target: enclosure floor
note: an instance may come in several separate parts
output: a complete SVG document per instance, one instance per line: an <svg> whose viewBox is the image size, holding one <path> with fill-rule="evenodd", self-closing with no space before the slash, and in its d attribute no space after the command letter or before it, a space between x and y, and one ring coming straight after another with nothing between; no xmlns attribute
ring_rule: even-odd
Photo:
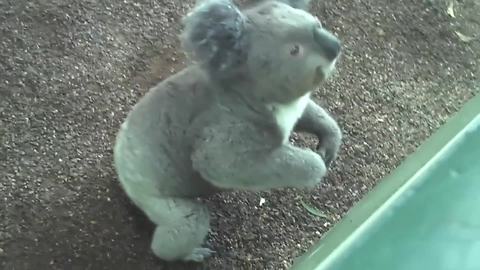
<svg viewBox="0 0 480 270"><path fill-rule="evenodd" d="M383 176L392 170L425 139L474 94L480 92L479 43L478 1L468 0L454 4L455 19L447 14L445 0L360 1L354 0L314 2L314 10L327 28L338 34L344 45L343 54L334 77L317 91L315 98L337 118L345 136L340 156L322 185L311 191L287 189L261 193L240 192L220 195L207 200L213 211L212 230L208 243L217 253L203 264L166 264L154 258L149 249L152 226L129 202L119 187L112 166L112 145L117 131L126 114L148 88L185 65L177 38L180 28L180 18L189 10L192 0L81 1L67 0L35 1L8 0L0 2L0 197L0 269L285 269L330 228ZM296 134L292 138L295 144L311 148L315 142L309 137ZM302 202L316 206L326 217L314 217L302 206ZM455 31L478 38L469 42L461 41ZM260 206L260 198L266 202Z"/></svg>

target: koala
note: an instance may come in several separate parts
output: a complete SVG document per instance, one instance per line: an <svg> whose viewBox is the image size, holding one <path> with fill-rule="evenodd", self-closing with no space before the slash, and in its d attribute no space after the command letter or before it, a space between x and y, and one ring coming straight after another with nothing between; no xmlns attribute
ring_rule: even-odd
<svg viewBox="0 0 480 270"><path fill-rule="evenodd" d="M184 28L180 36L184 50L191 61L187 67L151 88L128 113L117 134L114 149L114 165L121 186L129 198L156 225L150 248L156 256L165 261L202 261L214 252L204 245L210 224L209 210L197 198L220 192L236 190L259 191L286 187L299 188L312 188L323 179L331 162L335 160L342 140L341 131L336 121L310 98L311 93L333 72L341 50L341 44L338 38L322 27L320 21L308 11L309 1L291 0L260 1L241 9L230 0L205 0L198 3L184 19ZM320 142L317 152L293 146L288 140L292 131L307 132L317 136Z"/></svg>

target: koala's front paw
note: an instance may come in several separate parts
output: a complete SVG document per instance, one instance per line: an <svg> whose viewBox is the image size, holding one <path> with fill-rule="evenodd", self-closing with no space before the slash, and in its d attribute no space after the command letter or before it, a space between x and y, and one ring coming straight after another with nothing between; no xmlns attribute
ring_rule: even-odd
<svg viewBox="0 0 480 270"><path fill-rule="evenodd" d="M318 153L321 155L324 161L327 168L331 165L332 162L336 159L338 152L340 148L341 140L341 135L335 135L327 138L322 139L321 138L319 143L316 148Z"/></svg>

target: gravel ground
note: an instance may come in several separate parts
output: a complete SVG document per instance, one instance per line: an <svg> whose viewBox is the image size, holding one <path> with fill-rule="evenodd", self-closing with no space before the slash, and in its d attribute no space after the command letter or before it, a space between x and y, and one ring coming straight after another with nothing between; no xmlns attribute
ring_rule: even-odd
<svg viewBox="0 0 480 270"><path fill-rule="evenodd" d="M317 92L316 97L338 120L345 133L345 143L331 173L321 186L312 191L284 189L270 192L222 194L208 199L214 213L209 243L218 253L203 264L166 264L152 257L148 247L153 226L128 200L119 187L112 166L112 144L119 125L131 107L151 86L184 66L183 55L178 46L179 20L190 8L192 1L154 0L113 1L101 0L15 0L0 0L0 199L0 269L284 269L332 226L383 176L393 169L440 125L475 93L480 92L479 51L480 6L475 0L455 1L454 18L446 12L449 2L408 0L390 1L359 0L323 1L314 4L315 13L344 41L344 54L334 78ZM301 202L312 204L325 213L325 217L311 216ZM292 136L295 143L308 147L315 145L312 139L301 135ZM455 30L478 39L465 42L460 39Z"/></svg>

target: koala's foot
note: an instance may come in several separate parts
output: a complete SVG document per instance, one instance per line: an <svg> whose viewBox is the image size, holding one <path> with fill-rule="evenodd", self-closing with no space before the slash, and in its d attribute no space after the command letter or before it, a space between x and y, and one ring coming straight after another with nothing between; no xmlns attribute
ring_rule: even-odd
<svg viewBox="0 0 480 270"><path fill-rule="evenodd" d="M209 230L209 212L206 206L194 202L190 200L186 200L177 198L171 198L172 202L169 206L168 210L171 214L169 220L165 215L165 219L156 227L151 244L151 248L154 254L161 259L168 261L180 260L187 261L201 261L213 253L210 249L201 247L204 242Z"/></svg>
<svg viewBox="0 0 480 270"><path fill-rule="evenodd" d="M187 256L182 259L184 261L189 261L200 262L209 257L216 252L208 248L194 248L191 254Z"/></svg>
<svg viewBox="0 0 480 270"><path fill-rule="evenodd" d="M158 226L156 230L151 244L151 248L154 254L161 259L168 261L174 261L176 260L200 262L207 258L214 253L210 248L199 247L202 243L207 233L205 229L200 227L196 231L195 226L190 226L190 228L185 228L188 226L179 225L171 227Z"/></svg>

